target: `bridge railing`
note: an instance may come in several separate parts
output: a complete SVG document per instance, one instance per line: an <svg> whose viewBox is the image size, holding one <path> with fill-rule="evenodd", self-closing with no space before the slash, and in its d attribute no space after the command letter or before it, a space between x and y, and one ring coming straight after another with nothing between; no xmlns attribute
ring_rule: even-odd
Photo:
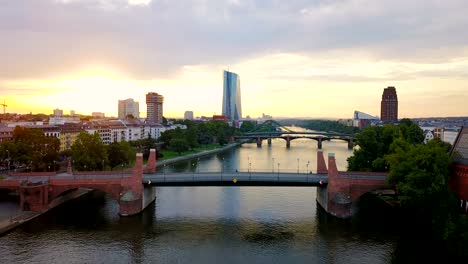
<svg viewBox="0 0 468 264"><path fill-rule="evenodd" d="M315 174L318 172L312 169L308 170L302 169L296 170L298 169L282 169L278 170L277 168L268 170L262 169L250 169L242 168L237 170L235 169L218 170L192 169L188 172L187 169L182 169L178 170L171 166L166 166L168 168L160 167L155 174L192 174L215 173L222 173L226 174L237 173L257 173L272 174L272 173L276 174L280 173L281 174L299 174L304 175L311 174Z"/></svg>
<svg viewBox="0 0 468 264"><path fill-rule="evenodd" d="M327 178L325 175L311 174L299 174L279 173L275 174L269 173L262 173L237 172L233 173L202 173L198 174L192 173L184 173L160 174L146 175L144 178L143 183L149 184L166 183L192 183L215 182L235 182L233 183L242 182L268 182L297 183L318 185L327 183Z"/></svg>

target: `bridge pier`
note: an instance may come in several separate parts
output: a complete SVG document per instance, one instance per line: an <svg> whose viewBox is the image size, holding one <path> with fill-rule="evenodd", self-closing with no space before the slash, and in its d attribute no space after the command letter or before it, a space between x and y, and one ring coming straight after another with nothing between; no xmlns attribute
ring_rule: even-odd
<svg viewBox="0 0 468 264"><path fill-rule="evenodd" d="M270 138L269 137L267 141L269 146L271 146L272 142L272 139Z"/></svg>
<svg viewBox="0 0 468 264"><path fill-rule="evenodd" d="M322 150L322 140L320 137L317 141L318 145L318 149L321 150Z"/></svg>
<svg viewBox="0 0 468 264"><path fill-rule="evenodd" d="M261 147L262 145L262 138L261 137L257 137L257 147Z"/></svg>
<svg viewBox="0 0 468 264"><path fill-rule="evenodd" d="M291 140L290 137L286 137L286 148L290 148L290 144Z"/></svg>
<svg viewBox="0 0 468 264"><path fill-rule="evenodd" d="M369 176L384 176L386 175L361 172L339 172L336 165L335 157L333 153L329 153L328 160L328 167L327 171L328 177L328 184L326 185L317 187L317 194L316 202L328 213L339 218L351 218L356 212L356 203L363 194L376 189L389 187L385 184L385 179L378 178L376 179L369 179ZM324 164L323 151L318 151L318 170L323 171Z"/></svg>
<svg viewBox="0 0 468 264"><path fill-rule="evenodd" d="M122 190L120 194L120 210L119 214L122 216L129 216L137 214L141 212L150 204L155 200L156 196L156 188L151 186L142 186L143 176L143 157L142 153L137 153L135 164L131 177L122 179L121 186ZM156 153L154 149L150 153L150 158L152 153L153 155L152 159L155 161ZM147 166L150 166L150 160ZM153 165L156 167L156 164Z"/></svg>
<svg viewBox="0 0 468 264"><path fill-rule="evenodd" d="M21 185L19 189L20 199L20 207L22 211L26 211L41 212L47 209L49 204L48 197L48 184L33 185L29 185L26 183Z"/></svg>

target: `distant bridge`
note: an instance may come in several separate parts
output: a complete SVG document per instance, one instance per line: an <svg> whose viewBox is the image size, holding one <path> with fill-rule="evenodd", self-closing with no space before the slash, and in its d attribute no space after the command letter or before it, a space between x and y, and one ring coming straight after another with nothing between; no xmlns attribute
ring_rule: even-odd
<svg viewBox="0 0 468 264"><path fill-rule="evenodd" d="M262 141L266 139L268 141L268 145L271 145L271 139L280 138L286 141L286 147L289 148L292 140L303 138L310 139L317 141L318 149L322 149L322 141L339 140L346 141L348 144L348 149L353 149L354 145L355 137L350 134L331 133L323 132L296 132L280 131L275 132L268 132L246 133L241 136L234 137L235 140L239 140L246 139L256 140L257 147L262 147Z"/></svg>

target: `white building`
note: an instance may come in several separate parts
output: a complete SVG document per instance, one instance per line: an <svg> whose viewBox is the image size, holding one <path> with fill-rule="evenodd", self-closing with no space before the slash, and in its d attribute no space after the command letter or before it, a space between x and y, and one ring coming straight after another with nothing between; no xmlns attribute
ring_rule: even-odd
<svg viewBox="0 0 468 264"><path fill-rule="evenodd" d="M194 119L194 115L193 111L185 111L184 115L184 119L187 120L192 120Z"/></svg>
<svg viewBox="0 0 468 264"><path fill-rule="evenodd" d="M53 112L54 116L58 117L63 116L63 110L59 109L54 109Z"/></svg>
<svg viewBox="0 0 468 264"><path fill-rule="evenodd" d="M52 116L54 117L49 117L49 125L62 125L66 123L80 123L80 119L79 117L75 117L57 116Z"/></svg>
<svg viewBox="0 0 468 264"><path fill-rule="evenodd" d="M424 143L427 144L430 140L434 139L434 136L433 131L427 130L425 131L424 132Z"/></svg>
<svg viewBox="0 0 468 264"><path fill-rule="evenodd" d="M128 115L132 115L135 118L139 118L139 102L134 101L133 99L129 98L130 99L123 100L119 100L118 103L118 118L121 119L125 119Z"/></svg>

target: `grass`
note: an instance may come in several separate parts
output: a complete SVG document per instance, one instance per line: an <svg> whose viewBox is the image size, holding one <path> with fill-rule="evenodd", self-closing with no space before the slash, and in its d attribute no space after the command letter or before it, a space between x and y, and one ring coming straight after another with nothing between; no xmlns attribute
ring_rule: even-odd
<svg viewBox="0 0 468 264"><path fill-rule="evenodd" d="M194 154L205 151L217 149L223 147L218 144L210 144L206 145L201 145L201 146L188 151L183 152L179 154L179 153L169 150L164 149L160 151L164 156L165 157L158 159L161 160L165 160L183 156L187 155Z"/></svg>

